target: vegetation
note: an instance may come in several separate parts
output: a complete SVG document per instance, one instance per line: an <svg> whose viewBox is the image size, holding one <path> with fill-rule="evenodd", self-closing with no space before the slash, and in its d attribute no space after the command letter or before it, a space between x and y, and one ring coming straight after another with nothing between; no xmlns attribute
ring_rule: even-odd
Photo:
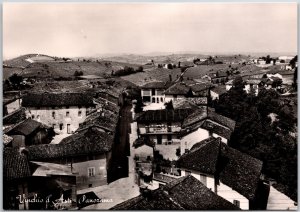
<svg viewBox="0 0 300 212"><path fill-rule="evenodd" d="M216 111L217 112L233 119L236 121L236 127L228 144L237 149L263 161L263 173L268 177L276 180L280 189L294 200L297 201L297 149L296 126L297 121L296 112L296 101L293 103L287 99L283 99L276 91L270 90L262 89L256 97L253 92L248 94L243 90L244 84L242 78L236 78L233 83L233 87L225 94L220 96L220 99L214 103Z"/></svg>

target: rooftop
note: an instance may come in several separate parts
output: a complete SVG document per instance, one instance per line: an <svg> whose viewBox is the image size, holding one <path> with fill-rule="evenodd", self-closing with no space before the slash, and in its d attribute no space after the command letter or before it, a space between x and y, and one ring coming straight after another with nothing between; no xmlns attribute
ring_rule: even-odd
<svg viewBox="0 0 300 212"><path fill-rule="evenodd" d="M26 119L25 108L23 107L3 117L3 125L7 125L16 124Z"/></svg>
<svg viewBox="0 0 300 212"><path fill-rule="evenodd" d="M117 205L110 209L115 210L219 210L239 210L236 206L219 196L214 193L193 176L190 175L185 177L179 178L171 181L167 184L153 191L147 190L147 193L142 194L137 197L131 199Z"/></svg>
<svg viewBox="0 0 300 212"><path fill-rule="evenodd" d="M178 161L178 166L184 168L201 172L216 176L219 176L220 181L238 192L247 198L251 200L255 198L256 191L260 177L262 168L262 162L246 154L240 152L230 147L223 143L218 139L214 138L210 138L195 144L188 153L183 154Z"/></svg>
<svg viewBox="0 0 300 212"><path fill-rule="evenodd" d="M26 119L26 120L16 125L7 132L5 132L9 135L22 135L27 136L34 132L36 130L43 125L42 124L42 123L36 121L31 119Z"/></svg>
<svg viewBox="0 0 300 212"><path fill-rule="evenodd" d="M111 150L113 142L113 136L106 133L98 130L94 128L89 128L89 129L76 133L70 136L65 138L58 144L47 144L28 146L29 156L29 160L42 160L60 158L78 156L83 155L87 155L102 154L107 152Z"/></svg>
<svg viewBox="0 0 300 212"><path fill-rule="evenodd" d="M79 93L72 93L64 92L66 93L58 92L60 93L48 92L45 92L41 93L29 93L23 97L22 106L27 107L39 107L70 106L90 106L94 105L93 100L93 96L92 94L87 92Z"/></svg>

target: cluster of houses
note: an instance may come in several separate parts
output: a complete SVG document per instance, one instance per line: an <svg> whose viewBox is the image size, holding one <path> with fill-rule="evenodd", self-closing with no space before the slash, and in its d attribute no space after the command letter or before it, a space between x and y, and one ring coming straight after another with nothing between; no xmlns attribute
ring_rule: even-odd
<svg viewBox="0 0 300 212"><path fill-rule="evenodd" d="M162 209L174 209L175 205L182 209L217 209L221 210L228 209L266 209L270 186L264 179L261 173L262 167L262 162L230 147L227 144L235 127L235 121L216 113L213 108L208 106L208 98L220 94L216 90L221 88L212 86L212 83L203 83L186 81L172 83L151 82L141 86L141 93L144 104L148 105L160 103L167 104L171 102L173 107L153 110L149 109L135 115L138 138L133 144L136 149L135 153L137 178L137 182L141 189L141 195L116 206L112 209L151 209L153 204ZM174 191L180 188L184 191L179 200L179 194ZM167 199L172 199L174 204L167 204ZM221 92L227 92L224 85Z"/></svg>
<svg viewBox="0 0 300 212"><path fill-rule="evenodd" d="M120 108L118 95L113 96L101 90L95 92L42 92L23 94L20 107L4 116L3 121L3 132L4 152L3 156L4 190L4 209L76 209L78 205L76 193L78 189L89 188L107 184L109 179L107 175L111 160L111 152L119 120L119 112ZM54 137L64 135L58 142L54 142Z"/></svg>

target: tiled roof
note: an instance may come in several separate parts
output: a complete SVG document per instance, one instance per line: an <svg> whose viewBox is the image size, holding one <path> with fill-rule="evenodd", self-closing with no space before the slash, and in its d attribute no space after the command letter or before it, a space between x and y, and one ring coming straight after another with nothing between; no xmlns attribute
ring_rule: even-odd
<svg viewBox="0 0 300 212"><path fill-rule="evenodd" d="M16 124L26 119L25 108L23 107L19 109L8 115L3 117L3 125L7 125Z"/></svg>
<svg viewBox="0 0 300 212"><path fill-rule="evenodd" d="M198 180L192 176L187 176L174 180L162 187L152 191L148 190L147 194L142 195L142 194L137 197L131 199L117 205L110 209L115 210L239 210L239 208L234 205L221 197L217 195L209 189Z"/></svg>
<svg viewBox="0 0 300 212"><path fill-rule="evenodd" d="M31 119L26 119L26 120L16 125L6 133L9 135L22 135L27 136L29 135L39 128L39 127L43 125L41 123Z"/></svg>
<svg viewBox="0 0 300 212"><path fill-rule="evenodd" d="M168 183L173 182L171 181L178 179L176 178L162 174L154 172L153 179L154 180L159 181L164 183Z"/></svg>
<svg viewBox="0 0 300 212"><path fill-rule="evenodd" d="M146 197L142 195L140 195L134 198L130 199L115 206L109 209L112 210L184 210L184 208L183 208L171 199L170 198L166 192L161 189L157 189L153 191L149 191L148 197Z"/></svg>
<svg viewBox="0 0 300 212"><path fill-rule="evenodd" d="M211 131L211 132L223 137L223 138L227 138L225 139L229 140L232 133L232 130L225 128L208 120L205 120L203 124L202 123L201 128Z"/></svg>
<svg viewBox="0 0 300 212"><path fill-rule="evenodd" d="M170 184L174 185L163 188L169 195L172 199L186 210L241 210L237 207L223 198L219 196L209 189L193 176L189 175L190 176L182 177L183 179L174 180Z"/></svg>
<svg viewBox="0 0 300 212"><path fill-rule="evenodd" d="M188 115L192 113L193 110L191 109L179 109L169 110L166 109L162 110L150 110L143 112L138 118L137 116L137 121L141 123L145 123L162 122L168 121L173 122L177 121L180 122L184 120Z"/></svg>
<svg viewBox="0 0 300 212"><path fill-rule="evenodd" d="M226 92L226 87L221 85L219 86L217 86L211 89L211 91L212 91L220 95L226 93L227 91Z"/></svg>
<svg viewBox="0 0 300 212"><path fill-rule="evenodd" d="M234 190L238 191L242 195L251 200L255 198L256 191L260 177L263 163L259 160L252 157L246 154L242 153L237 150L233 149L222 143L221 146L222 146L221 151L221 156L220 160L222 169L220 173L220 181L229 186Z"/></svg>
<svg viewBox="0 0 300 212"><path fill-rule="evenodd" d="M206 118L207 117L207 113L206 108L200 108L196 110L192 113L191 113L186 117L185 118L182 125L182 128L188 127L189 126Z"/></svg>
<svg viewBox="0 0 300 212"><path fill-rule="evenodd" d="M184 83L180 82L177 83L169 87L164 93L166 95L187 95L188 93L191 89L189 86Z"/></svg>
<svg viewBox="0 0 300 212"><path fill-rule="evenodd" d="M24 178L31 176L29 165L27 158L27 157L24 153L20 152L19 148L15 148L7 147L3 149L3 176L4 180L8 180L6 181Z"/></svg>
<svg viewBox="0 0 300 212"><path fill-rule="evenodd" d="M153 82L149 82L141 86L142 89L153 89L151 88L158 89L165 89L171 85L171 82L170 82L154 81Z"/></svg>
<svg viewBox="0 0 300 212"><path fill-rule="evenodd" d="M58 93L50 92L52 93L45 92L43 93L29 93L25 96L23 97L22 106L27 107L41 107L46 106L44 107L59 106L90 106L94 105L93 100L93 96L92 94L87 92L79 93Z"/></svg>
<svg viewBox="0 0 300 212"><path fill-rule="evenodd" d="M89 128L88 130L82 131L65 138L58 144L46 144L29 146L28 148L30 160L43 160L75 156L86 155L101 154L110 151L112 147L113 140L113 136L106 133L93 128Z"/></svg>
<svg viewBox="0 0 300 212"><path fill-rule="evenodd" d="M189 152L182 155L177 162L178 167L186 168L192 170L194 170L213 175L216 171L216 166L219 154L219 146L221 141L212 137L209 138L204 140L194 145Z"/></svg>
<svg viewBox="0 0 300 212"><path fill-rule="evenodd" d="M194 145L191 149L189 153L182 155L178 161L178 166L192 170L198 171L216 176L219 176L220 181L234 190L238 192L250 200L254 200L262 168L262 162L246 154L240 152L234 149L229 147L223 143L219 140L211 137L211 138L205 140Z"/></svg>
<svg viewBox="0 0 300 212"><path fill-rule="evenodd" d="M103 129L107 131L114 132L116 131L116 128L118 121L119 116L109 111L103 110L104 111L97 112L97 111L87 116L84 122L79 125L79 129L77 131L91 127L98 127Z"/></svg>
<svg viewBox="0 0 300 212"><path fill-rule="evenodd" d="M211 120L216 122L227 127L231 130L233 131L235 127L235 121L231 119L221 115L209 109L208 112L208 118L211 119Z"/></svg>

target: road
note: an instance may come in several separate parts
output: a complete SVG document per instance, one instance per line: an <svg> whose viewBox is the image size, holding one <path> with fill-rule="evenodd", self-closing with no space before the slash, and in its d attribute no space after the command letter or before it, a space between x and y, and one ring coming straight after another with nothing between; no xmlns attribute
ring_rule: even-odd
<svg viewBox="0 0 300 212"><path fill-rule="evenodd" d="M126 107L122 110L122 116L121 121L119 126L120 132L119 140L118 138L119 143L115 145L113 150L114 170L109 174L116 174L110 178L115 179L107 185L91 188L81 190L76 194L81 194L92 191L101 199L112 199L112 202L107 202L90 205L81 209L86 210L97 210L108 209L116 205L129 199L137 196L140 194L138 185L135 182L135 173L134 148L132 145L137 138L136 123L129 124L132 119L130 110L130 106ZM127 164L127 168L123 167L118 169L119 164L118 163L122 164L126 158ZM131 151L131 155L127 157L127 156Z"/></svg>
<svg viewBox="0 0 300 212"><path fill-rule="evenodd" d="M108 174L108 182L110 183L121 178L128 177L128 157L130 154L129 138L130 130L130 124L132 120L131 109L131 105L126 105L121 109L120 114L120 119L118 129L116 133L114 147L113 145L112 153L112 157L111 166L109 167Z"/></svg>

